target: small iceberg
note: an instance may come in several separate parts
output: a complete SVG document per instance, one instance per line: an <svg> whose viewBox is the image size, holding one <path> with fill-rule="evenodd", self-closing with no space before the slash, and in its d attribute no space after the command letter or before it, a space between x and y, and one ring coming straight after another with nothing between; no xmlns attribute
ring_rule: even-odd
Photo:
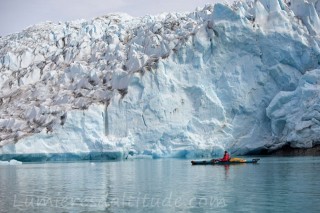
<svg viewBox="0 0 320 213"><path fill-rule="evenodd" d="M20 165L23 163L21 162L13 159L9 161L0 161L0 165Z"/></svg>

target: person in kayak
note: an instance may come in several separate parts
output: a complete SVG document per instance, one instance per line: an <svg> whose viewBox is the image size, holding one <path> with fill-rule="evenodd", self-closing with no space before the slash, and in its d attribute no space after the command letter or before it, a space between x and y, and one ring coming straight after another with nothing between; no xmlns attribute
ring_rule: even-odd
<svg viewBox="0 0 320 213"><path fill-rule="evenodd" d="M226 151L225 150L223 158L219 159L220 162L228 162L230 160L230 156L228 152Z"/></svg>
<svg viewBox="0 0 320 213"><path fill-rule="evenodd" d="M229 153L226 151L225 150L223 158L217 159L212 159L211 161L215 163L218 162L227 162L231 159Z"/></svg>

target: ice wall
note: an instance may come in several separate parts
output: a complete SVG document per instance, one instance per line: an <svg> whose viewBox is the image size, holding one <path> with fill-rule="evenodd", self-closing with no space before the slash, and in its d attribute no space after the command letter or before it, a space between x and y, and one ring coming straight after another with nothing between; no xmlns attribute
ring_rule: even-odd
<svg viewBox="0 0 320 213"><path fill-rule="evenodd" d="M320 70L316 69L308 72L302 76L297 87L294 91L282 91L278 93L267 108L267 115L271 118L272 132L277 141L269 148L275 149L287 143L289 143L292 147L303 148L309 148L319 144L319 138L320 134L319 130L320 118L319 91L320 75Z"/></svg>
<svg viewBox="0 0 320 213"><path fill-rule="evenodd" d="M319 55L318 20L318 1L261 1L251 2L236 2L231 6L219 4L207 6L196 12L181 14L164 14L154 17L132 18L123 14L100 17L91 21L80 21L56 24L48 23L32 27L18 34L0 38L1 96L0 142L2 154L117 152L138 155L189 157L213 155L225 149L240 154L267 149L275 149L287 144L297 147L308 147L318 144L316 113L317 103Z"/></svg>

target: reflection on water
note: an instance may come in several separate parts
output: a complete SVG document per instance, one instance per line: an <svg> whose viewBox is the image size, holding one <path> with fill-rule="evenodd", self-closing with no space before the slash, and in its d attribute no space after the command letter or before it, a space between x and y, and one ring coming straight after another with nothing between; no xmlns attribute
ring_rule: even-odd
<svg viewBox="0 0 320 213"><path fill-rule="evenodd" d="M320 158L264 158L257 164L191 166L189 160L166 159L160 160L141 160L110 162L93 162L42 164L27 164L16 166L0 166L0 212L122 212L248 212L272 212L277 211L300 212L306 209L310 212L318 212L320 197L320 183L318 179Z"/></svg>
<svg viewBox="0 0 320 213"><path fill-rule="evenodd" d="M225 171L225 177L227 178L229 173L230 165L224 165Z"/></svg>

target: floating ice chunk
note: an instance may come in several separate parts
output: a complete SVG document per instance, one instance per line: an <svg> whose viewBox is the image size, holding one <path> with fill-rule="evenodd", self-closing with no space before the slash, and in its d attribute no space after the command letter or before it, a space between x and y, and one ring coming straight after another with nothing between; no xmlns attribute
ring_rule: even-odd
<svg viewBox="0 0 320 213"><path fill-rule="evenodd" d="M21 162L13 159L9 161L9 164L12 165L20 165L23 163Z"/></svg>
<svg viewBox="0 0 320 213"><path fill-rule="evenodd" d="M13 159L9 161L0 161L0 165L20 165L23 163L21 162Z"/></svg>

